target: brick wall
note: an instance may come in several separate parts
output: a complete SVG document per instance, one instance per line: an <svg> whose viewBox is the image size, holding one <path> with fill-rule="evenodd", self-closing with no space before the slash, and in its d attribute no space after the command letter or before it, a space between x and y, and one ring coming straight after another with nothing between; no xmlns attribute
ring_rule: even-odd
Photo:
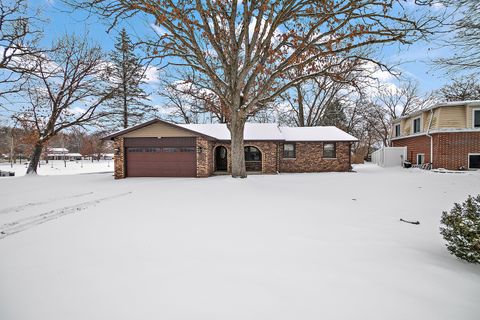
<svg viewBox="0 0 480 320"><path fill-rule="evenodd" d="M244 143L244 146L254 146L258 148L262 153L262 172L269 174L277 173L278 169L277 164L277 151L278 145L276 142L254 141L249 141Z"/></svg>
<svg viewBox="0 0 480 320"><path fill-rule="evenodd" d="M347 171L351 169L350 158L350 142L336 142L336 159L329 159L323 158L323 142L295 142L296 159L283 159L283 142L280 146L280 172L314 172L337 171Z"/></svg>
<svg viewBox="0 0 480 320"><path fill-rule="evenodd" d="M425 154L425 158L424 163L431 163L430 156L430 138L424 135L420 136L413 137L400 139L396 140L392 140L392 147L407 147L407 160L413 163L413 164L417 164L417 154L421 153Z"/></svg>
<svg viewBox="0 0 480 320"><path fill-rule="evenodd" d="M200 150L200 152L197 152L197 177L207 177L213 174L213 161L214 157L212 153L213 146L212 142L207 140L202 137L197 137L196 144L197 150Z"/></svg>
<svg viewBox="0 0 480 320"><path fill-rule="evenodd" d="M118 152L115 152L114 157L114 178L116 179L120 179L125 178L125 163L124 161L125 157L124 138L118 137L114 139L114 150L118 150Z"/></svg>
<svg viewBox="0 0 480 320"><path fill-rule="evenodd" d="M480 153L480 132L460 132L458 133L433 133L433 168L443 168L451 170L457 170L461 167L468 168L468 153ZM416 153L425 153L425 162L430 162L430 138L426 136L418 136L409 138L394 140L392 142L392 146L397 147L407 146L407 159L416 165Z"/></svg>
<svg viewBox="0 0 480 320"><path fill-rule="evenodd" d="M262 152L262 173L269 174L273 174L278 171L283 172L311 172L334 171L348 171L350 168L350 153L349 142L336 142L336 153L337 157L334 159L323 159L323 143L319 142L296 142L296 159L283 159L283 144L271 141L247 141L243 145L256 147ZM231 148L230 143L209 141L199 136L196 141L197 151L200 147L201 152L197 152L197 177L207 177L213 174L214 170L215 152L215 147L220 146L226 147L228 160L228 172L231 172ZM125 151L123 138L117 137L114 141L114 147L120 151L114 157L114 173L115 179L125 178Z"/></svg>
<svg viewBox="0 0 480 320"><path fill-rule="evenodd" d="M451 170L456 170L461 167L468 168L468 153L480 153L480 132L463 132L461 133L439 133L433 134L434 140L434 168L443 168Z"/></svg>
<svg viewBox="0 0 480 320"><path fill-rule="evenodd" d="M278 169L277 162L277 143L272 141L246 141L243 146L253 146L258 148L262 154L262 173L271 174L276 173ZM227 154L228 168L227 172L231 172L232 163L231 154L231 144L223 142L212 143L211 156L212 154L211 167L213 171L214 166L214 162L215 148L218 146L224 146L227 150Z"/></svg>

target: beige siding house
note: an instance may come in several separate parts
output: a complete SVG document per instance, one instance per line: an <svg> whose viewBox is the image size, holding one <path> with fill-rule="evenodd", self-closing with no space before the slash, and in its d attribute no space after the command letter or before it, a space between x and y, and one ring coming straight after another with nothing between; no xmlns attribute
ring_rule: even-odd
<svg viewBox="0 0 480 320"><path fill-rule="evenodd" d="M460 169L480 169L480 100L466 101L440 103L426 109L412 113L393 122L391 136L392 147L407 147L407 159L414 164L430 163L433 168Z"/></svg>

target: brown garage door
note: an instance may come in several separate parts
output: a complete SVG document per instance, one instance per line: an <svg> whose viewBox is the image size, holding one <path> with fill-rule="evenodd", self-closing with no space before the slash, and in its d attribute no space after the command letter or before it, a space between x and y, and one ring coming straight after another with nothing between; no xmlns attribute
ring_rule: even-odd
<svg viewBox="0 0 480 320"><path fill-rule="evenodd" d="M196 177L196 155L195 138L185 138L125 138L127 176L132 177Z"/></svg>

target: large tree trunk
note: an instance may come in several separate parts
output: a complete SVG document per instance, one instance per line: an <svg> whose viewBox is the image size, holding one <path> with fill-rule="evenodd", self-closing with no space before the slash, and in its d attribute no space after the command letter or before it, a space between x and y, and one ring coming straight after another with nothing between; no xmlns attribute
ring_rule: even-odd
<svg viewBox="0 0 480 320"><path fill-rule="evenodd" d="M244 130L246 119L241 115L235 113L232 117L232 121L229 127L231 134L231 140L232 162L232 177L237 178L245 178L247 177L245 165L244 142Z"/></svg>
<svg viewBox="0 0 480 320"><path fill-rule="evenodd" d="M35 145L33 149L29 164L27 170L27 174L37 174L37 168L40 161L41 154L43 149L43 143L39 141L35 144Z"/></svg>

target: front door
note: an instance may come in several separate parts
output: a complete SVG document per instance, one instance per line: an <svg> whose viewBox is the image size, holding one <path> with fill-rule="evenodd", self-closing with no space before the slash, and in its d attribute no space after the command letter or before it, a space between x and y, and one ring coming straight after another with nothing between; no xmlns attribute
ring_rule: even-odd
<svg viewBox="0 0 480 320"><path fill-rule="evenodd" d="M225 147L221 146L220 146L215 149L215 171L227 171L227 151Z"/></svg>

